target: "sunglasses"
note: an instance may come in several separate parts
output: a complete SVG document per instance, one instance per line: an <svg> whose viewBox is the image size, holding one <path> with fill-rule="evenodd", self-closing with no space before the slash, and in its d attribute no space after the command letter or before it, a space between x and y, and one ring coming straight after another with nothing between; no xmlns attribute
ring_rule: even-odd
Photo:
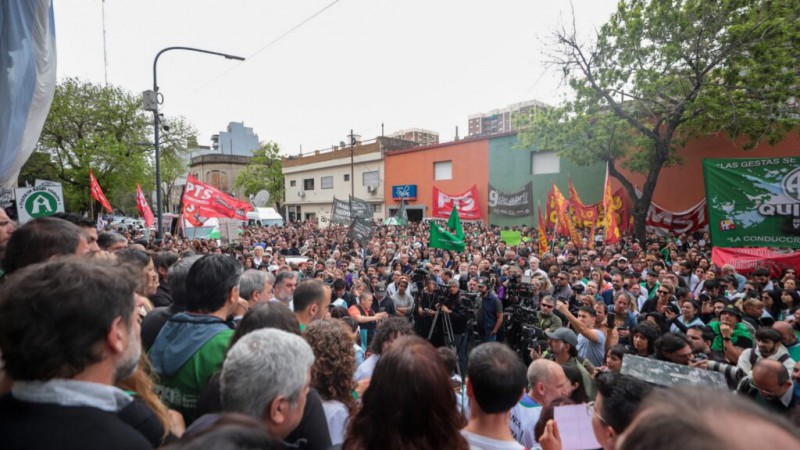
<svg viewBox="0 0 800 450"><path fill-rule="evenodd" d="M662 290L658 290L657 293L659 294L666 295L671 294L671 292Z"/></svg>

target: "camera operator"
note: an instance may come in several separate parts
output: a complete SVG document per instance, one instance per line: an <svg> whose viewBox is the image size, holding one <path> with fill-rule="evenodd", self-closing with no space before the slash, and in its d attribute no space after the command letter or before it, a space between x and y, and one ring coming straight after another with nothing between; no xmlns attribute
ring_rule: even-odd
<svg viewBox="0 0 800 450"><path fill-rule="evenodd" d="M462 374L466 373L468 339L466 331L468 319L468 312L462 304L463 301L458 282L452 279L448 284L448 288L446 296L441 299L441 309L440 314L445 314L449 316L451 321L454 340L458 357L459 365Z"/></svg>
<svg viewBox="0 0 800 450"><path fill-rule="evenodd" d="M547 331L552 331L563 326L561 318L554 314L555 302L552 296L544 296L539 303L539 310L537 313L537 322L536 326L541 329Z"/></svg>
<svg viewBox="0 0 800 450"><path fill-rule="evenodd" d="M478 289L481 297L481 312L479 319L481 327L483 342L496 342L498 339L498 335L503 323L503 309L502 304L499 299L489 287L489 281L484 278L480 278L477 282Z"/></svg>
<svg viewBox="0 0 800 450"><path fill-rule="evenodd" d="M415 306L414 316L415 320L415 329L420 337L427 338L431 328L435 314L436 296L436 282L433 280L427 280L423 291L419 293ZM437 335L436 330L431 339L432 342L441 341L441 332Z"/></svg>

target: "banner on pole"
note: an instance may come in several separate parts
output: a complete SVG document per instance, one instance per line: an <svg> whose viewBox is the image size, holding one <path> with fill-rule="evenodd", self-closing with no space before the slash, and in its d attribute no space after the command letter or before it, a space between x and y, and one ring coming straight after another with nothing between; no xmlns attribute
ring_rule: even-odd
<svg viewBox="0 0 800 450"><path fill-rule="evenodd" d="M478 196L477 187L475 186L460 194L452 195L444 192L435 187L433 189L432 217L441 218L448 218L453 209L457 209L460 220L476 220L481 218L481 213L478 201Z"/></svg>
<svg viewBox="0 0 800 450"><path fill-rule="evenodd" d="M703 168L708 206L709 229L713 245L721 247L775 247L800 248L800 157L770 158L703 159Z"/></svg>
<svg viewBox="0 0 800 450"><path fill-rule="evenodd" d="M508 193L499 190L490 184L489 186L488 199L489 213L500 216L516 217L525 216L529 216L533 213L532 204L532 183L528 182L520 189L514 192Z"/></svg>
<svg viewBox="0 0 800 450"><path fill-rule="evenodd" d="M182 216L194 226L202 226L207 219L214 217L218 218L224 217L242 220L247 220L246 213L253 210L253 206L248 202L241 201L209 185L202 183L189 174L182 200Z"/></svg>

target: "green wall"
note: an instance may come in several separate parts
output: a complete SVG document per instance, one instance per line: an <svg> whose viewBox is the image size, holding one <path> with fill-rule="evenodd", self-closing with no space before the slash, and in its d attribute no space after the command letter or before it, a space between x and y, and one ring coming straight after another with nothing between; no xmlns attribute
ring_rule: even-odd
<svg viewBox="0 0 800 450"><path fill-rule="evenodd" d="M605 172L605 163L599 163L584 167L578 166L565 158L560 158L560 173L532 175L532 151L538 150L534 147L516 148L517 142L516 135L507 135L489 139L489 184L502 191L511 192L518 190L527 182L532 181L533 189L534 212L531 216L511 217L489 215L489 223L502 226L521 225L535 226L537 206L540 202L545 215L547 191L553 181L568 199L568 179L571 178L582 201L587 205L601 201Z"/></svg>

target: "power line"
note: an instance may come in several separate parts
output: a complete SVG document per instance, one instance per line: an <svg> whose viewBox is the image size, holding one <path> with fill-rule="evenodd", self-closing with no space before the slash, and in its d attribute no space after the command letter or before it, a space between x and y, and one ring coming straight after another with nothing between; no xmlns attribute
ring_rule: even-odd
<svg viewBox="0 0 800 450"><path fill-rule="evenodd" d="M333 6L342 0L335 0L330 3L301 22L280 35L250 55L246 57L246 60L235 65L209 81L203 84L191 93L195 94L211 84L217 81L247 62L251 59L277 43L307 23Z"/></svg>

